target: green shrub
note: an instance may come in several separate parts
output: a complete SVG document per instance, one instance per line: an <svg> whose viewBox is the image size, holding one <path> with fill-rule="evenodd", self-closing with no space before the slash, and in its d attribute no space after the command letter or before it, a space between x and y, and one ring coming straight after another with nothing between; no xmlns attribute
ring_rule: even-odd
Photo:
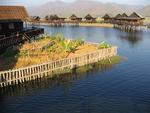
<svg viewBox="0 0 150 113"><path fill-rule="evenodd" d="M67 51L65 52L74 52L76 50L76 46L72 41L68 39L69 40L63 41L61 43L62 47Z"/></svg>
<svg viewBox="0 0 150 113"><path fill-rule="evenodd" d="M60 42L63 41L64 41L64 35L62 33L58 33L55 35L55 39Z"/></svg>
<svg viewBox="0 0 150 113"><path fill-rule="evenodd" d="M21 57L24 56L28 56L28 53L30 52L26 51L22 51L17 55Z"/></svg>
<svg viewBox="0 0 150 113"><path fill-rule="evenodd" d="M107 43L103 41L103 42L100 43L98 49L102 49L109 48L112 46Z"/></svg>
<svg viewBox="0 0 150 113"><path fill-rule="evenodd" d="M76 46L80 46L80 45L84 44L84 39L83 38L79 38L75 41L76 45Z"/></svg>

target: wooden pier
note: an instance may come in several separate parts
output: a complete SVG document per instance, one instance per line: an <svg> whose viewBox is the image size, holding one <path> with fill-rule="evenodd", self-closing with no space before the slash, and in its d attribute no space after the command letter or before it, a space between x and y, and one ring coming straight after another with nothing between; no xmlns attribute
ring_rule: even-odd
<svg viewBox="0 0 150 113"><path fill-rule="evenodd" d="M53 77L54 76L54 72L58 71L62 72L66 69L74 69L74 68L86 65L95 63L102 60L107 59L113 56L116 56L117 54L117 48L118 47L114 46L113 47L105 49L101 49L90 53L88 53L84 55L70 58L66 58L61 60L53 61L45 63L38 65L36 65L28 67L17 69L5 71L0 72L0 87L10 86L12 85L19 84L24 82L33 80L44 77L49 76L49 77Z"/></svg>
<svg viewBox="0 0 150 113"><path fill-rule="evenodd" d="M125 31L131 32L140 31L149 31L150 30L148 25L119 25L115 24L114 27L115 28Z"/></svg>

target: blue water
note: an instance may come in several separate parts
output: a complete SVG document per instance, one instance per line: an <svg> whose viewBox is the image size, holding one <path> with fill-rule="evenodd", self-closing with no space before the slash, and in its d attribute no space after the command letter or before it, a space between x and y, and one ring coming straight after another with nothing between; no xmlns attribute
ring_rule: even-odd
<svg viewBox="0 0 150 113"><path fill-rule="evenodd" d="M45 27L45 31L53 35L59 32L63 33L67 38L71 38L75 39L79 37L83 38L87 41L98 42L105 41L118 46L118 53L126 58L126 60L121 62L120 64L108 66L100 66L96 69L90 72L77 74L71 74L59 76L51 79L50 78L46 78L27 83L20 86L8 88L9 89L0 90L0 113L150 113L150 55L150 32L141 32L129 33L115 29L111 28L87 27L71 27L67 26L65 27Z"/></svg>

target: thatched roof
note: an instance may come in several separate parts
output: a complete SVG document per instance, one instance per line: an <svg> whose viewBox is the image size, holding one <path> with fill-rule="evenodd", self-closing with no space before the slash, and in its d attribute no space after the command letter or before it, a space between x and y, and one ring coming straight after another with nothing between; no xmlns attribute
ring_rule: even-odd
<svg viewBox="0 0 150 113"><path fill-rule="evenodd" d="M137 13L133 12L129 17L127 14L123 13L122 15L120 14L116 15L115 19L122 20L138 20L145 19L143 18L139 15Z"/></svg>
<svg viewBox="0 0 150 113"><path fill-rule="evenodd" d="M27 19L28 15L27 11L26 10L23 6L0 6L0 20L6 20L15 19L19 19L25 21Z"/></svg>
<svg viewBox="0 0 150 113"><path fill-rule="evenodd" d="M107 14L106 14L101 18L105 19L109 19L111 17Z"/></svg>
<svg viewBox="0 0 150 113"><path fill-rule="evenodd" d="M74 14L69 17L71 19L77 19L78 17Z"/></svg>
<svg viewBox="0 0 150 113"><path fill-rule="evenodd" d="M59 18L56 14L52 17L56 20L60 19Z"/></svg>
<svg viewBox="0 0 150 113"><path fill-rule="evenodd" d="M30 18L33 20L39 21L41 18L38 16L34 16Z"/></svg>
<svg viewBox="0 0 150 113"><path fill-rule="evenodd" d="M58 20L59 18L56 14L54 15L50 15L49 18L51 20Z"/></svg>
<svg viewBox="0 0 150 113"><path fill-rule="evenodd" d="M123 18L127 18L129 16L125 13L123 13L122 16Z"/></svg>
<svg viewBox="0 0 150 113"><path fill-rule="evenodd" d="M95 19L89 14L84 17L84 18L89 20L90 19Z"/></svg>
<svg viewBox="0 0 150 113"><path fill-rule="evenodd" d="M117 14L115 17L115 19L119 19L123 17L122 16L121 14Z"/></svg>
<svg viewBox="0 0 150 113"><path fill-rule="evenodd" d="M144 18L137 14L138 13L133 12L129 17L129 19L144 19Z"/></svg>

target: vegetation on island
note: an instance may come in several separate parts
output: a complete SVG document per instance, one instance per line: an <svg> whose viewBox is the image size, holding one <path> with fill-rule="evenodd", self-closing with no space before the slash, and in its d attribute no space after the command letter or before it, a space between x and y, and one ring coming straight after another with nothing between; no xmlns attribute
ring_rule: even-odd
<svg viewBox="0 0 150 113"><path fill-rule="evenodd" d="M105 42L101 42L97 47L97 45L85 43L85 41L81 38L76 39L78 40L65 39L64 35L60 33L59 33L54 36L51 36L47 34L42 35L35 40L34 40L30 42L26 42L25 44L21 44L16 46L10 47L1 55L0 56L0 70L8 69L12 69L24 67L36 64L38 64L50 61L58 60L60 59L73 57L86 54L86 53L95 51L99 49L102 49L111 47L110 45Z"/></svg>
<svg viewBox="0 0 150 113"><path fill-rule="evenodd" d="M112 47L111 46L111 45L107 43L104 41L100 43L98 47L98 49L103 49Z"/></svg>

